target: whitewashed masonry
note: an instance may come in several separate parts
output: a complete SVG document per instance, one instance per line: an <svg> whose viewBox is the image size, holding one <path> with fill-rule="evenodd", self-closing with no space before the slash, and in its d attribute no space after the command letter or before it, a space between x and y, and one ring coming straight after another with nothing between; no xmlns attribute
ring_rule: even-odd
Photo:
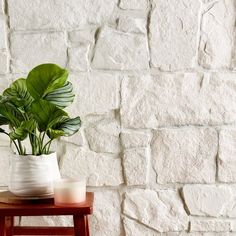
<svg viewBox="0 0 236 236"><path fill-rule="evenodd" d="M72 137L62 139L56 144L61 172L64 177L86 176L89 189L95 192L95 200L94 215L90 218L92 236L219 236L236 235L236 57L236 0L45 0L1 0L0 8L0 91L2 91L15 79L25 75L31 68L41 63L52 62L68 68L76 95L74 103L68 110L73 116L79 114L84 122L81 132ZM0 136L0 185L3 189L7 184L10 159L12 152L6 137ZM33 217L20 219L20 225L72 225L71 217Z"/></svg>

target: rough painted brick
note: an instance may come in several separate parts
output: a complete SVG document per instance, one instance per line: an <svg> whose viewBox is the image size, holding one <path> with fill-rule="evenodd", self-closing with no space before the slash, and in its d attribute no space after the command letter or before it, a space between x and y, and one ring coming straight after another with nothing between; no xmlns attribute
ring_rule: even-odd
<svg viewBox="0 0 236 236"><path fill-rule="evenodd" d="M202 216L221 217L219 216L235 217L236 215L235 203L236 191L235 186L223 185L217 185L219 186L211 185L185 185L183 188L183 196L187 207L191 215Z"/></svg>
<svg viewBox="0 0 236 236"><path fill-rule="evenodd" d="M82 44L75 48L70 48L68 52L69 56L69 68L73 71L88 71L89 67L89 53L90 45L88 44Z"/></svg>
<svg viewBox="0 0 236 236"><path fill-rule="evenodd" d="M78 178L82 176L86 178L88 186L116 186L123 183L122 169L121 164L121 159L117 155L97 153L87 150L84 148L80 147L70 144L66 144L64 147L64 151L62 157L61 155L61 160L60 171L63 177L72 178Z"/></svg>
<svg viewBox="0 0 236 236"><path fill-rule="evenodd" d="M123 165L126 183L128 186L133 185L146 185L147 181L148 167L148 154L147 149L143 148L137 148L133 149L129 149L124 151L123 158Z"/></svg>
<svg viewBox="0 0 236 236"><path fill-rule="evenodd" d="M121 16L119 19L117 29L125 32L134 33L141 33L146 34L147 32L146 25L147 23L145 18L136 18L128 16Z"/></svg>
<svg viewBox="0 0 236 236"><path fill-rule="evenodd" d="M236 133L236 129L234 128L223 128L220 130L219 137L219 145L218 166L218 177L220 181L225 182L236 182Z"/></svg>
<svg viewBox="0 0 236 236"><path fill-rule="evenodd" d="M4 4L3 0L0 0L0 10L1 12L0 13L4 13Z"/></svg>
<svg viewBox="0 0 236 236"><path fill-rule="evenodd" d="M90 114L102 114L110 111L111 110L118 109L120 100L119 94L120 84L120 77L118 74L100 73L91 72L84 75L79 75L71 74L70 79L73 84L74 89L75 93L75 98L73 103L68 109L74 116L79 115L83 117Z"/></svg>
<svg viewBox="0 0 236 236"><path fill-rule="evenodd" d="M146 74L142 75L126 76L122 79L121 98L121 122L124 127L133 128L151 128L155 129L161 126L197 125L216 124L234 123L236 120L236 86L235 73L213 73L212 75L206 74L184 73L186 74L179 73L177 74L162 74L151 76Z"/></svg>
<svg viewBox="0 0 236 236"><path fill-rule="evenodd" d="M80 30L74 30L69 32L69 34L68 38L71 45L76 46L80 45L81 44L93 44L94 42L94 36L97 29L96 27L91 27Z"/></svg>
<svg viewBox="0 0 236 236"><path fill-rule="evenodd" d="M61 140L67 142L74 144L78 146L83 146L85 143L85 141L82 135L82 128L80 128L79 132L78 132L71 136L65 137L61 137Z"/></svg>
<svg viewBox="0 0 236 236"><path fill-rule="evenodd" d="M181 128L179 129L165 129L157 130L153 135L153 139L151 145L151 154L153 162L153 166L157 176L157 183L214 183L215 179L216 165L215 161L217 152L217 133L214 129L208 128Z"/></svg>
<svg viewBox="0 0 236 236"><path fill-rule="evenodd" d="M153 236L157 236L166 235L163 233L159 233L156 231L152 229L147 227L144 225L140 223L135 220L133 220L127 217L126 216L123 220L124 227L125 231L125 235L128 236L138 235Z"/></svg>
<svg viewBox="0 0 236 236"><path fill-rule="evenodd" d="M142 34L137 34L125 33L121 31L116 30L109 27L104 27L101 31L95 48L95 52L92 64L92 68L101 69L113 70L111 69L120 70L140 70L149 68L149 54L148 49L147 36Z"/></svg>
<svg viewBox="0 0 236 236"><path fill-rule="evenodd" d="M0 13L0 50L5 49L6 47L6 37L7 37L6 33L5 20L3 16L2 17Z"/></svg>
<svg viewBox="0 0 236 236"><path fill-rule="evenodd" d="M40 1L42 0L34 0L33 2L30 0L18 0L20 1L9 0L8 4L11 28L19 30L28 29L70 29L82 27L88 23L95 24L101 24L105 21L108 20L113 12L114 7L117 0L101 0L97 1L89 0L86 1L82 0L58 0L54 1L48 0Z"/></svg>
<svg viewBox="0 0 236 236"><path fill-rule="evenodd" d="M147 147L148 143L149 145L151 140L151 135L149 133L137 132L122 132L120 138L121 136L121 142L123 147L127 149L131 148L140 147Z"/></svg>
<svg viewBox="0 0 236 236"><path fill-rule="evenodd" d="M7 147L0 147L1 156L0 157L0 185L3 186L8 186L10 174L10 158L14 155L10 147L9 146Z"/></svg>
<svg viewBox="0 0 236 236"><path fill-rule="evenodd" d="M86 129L85 127L85 135L89 145L90 149L96 152L115 153L119 153L121 150L120 140L119 137L120 131L120 127L119 122L113 119L106 119L94 124L90 123Z"/></svg>
<svg viewBox="0 0 236 236"><path fill-rule="evenodd" d="M125 194L124 205L124 214L144 224L153 229L155 229L160 232L175 231L183 231L187 229L188 222L186 213L184 210L183 205L179 196L177 192L173 190L162 190L158 191L150 190L146 189L146 190L137 189L132 191Z"/></svg>
<svg viewBox="0 0 236 236"><path fill-rule="evenodd" d="M27 72L39 64L46 63L55 63L61 66L61 67L65 67L67 59L67 48L65 42L65 34L62 32L54 32L42 33L11 33L11 45L12 67L12 71L16 73L20 73Z"/></svg>
<svg viewBox="0 0 236 236"><path fill-rule="evenodd" d="M199 2L195 0L176 0L172 1L160 0L154 0L152 6L153 6L151 14L150 26L150 38L151 60L151 66L166 71L175 71L194 67L196 58L197 46L198 19L198 15L200 6Z"/></svg>
<svg viewBox="0 0 236 236"><path fill-rule="evenodd" d="M4 50L0 50L0 74L4 74L8 72L8 59L7 52Z"/></svg>
<svg viewBox="0 0 236 236"><path fill-rule="evenodd" d="M233 66L235 66L235 56L234 39L235 19L234 0L223 0L214 2L209 6L205 10L202 17L201 32L200 43L199 58L199 62L203 67L208 69L223 68L230 68L231 64L232 54L233 56Z"/></svg>
<svg viewBox="0 0 236 236"><path fill-rule="evenodd" d="M10 83L9 79L6 77L2 76L2 78L0 75L0 93L2 94L5 89L7 89ZM5 134L0 134L0 135L4 135Z"/></svg>
<svg viewBox="0 0 236 236"><path fill-rule="evenodd" d="M120 8L128 10L145 10L148 6L148 1L146 0L121 0L119 6Z"/></svg>
<svg viewBox="0 0 236 236"><path fill-rule="evenodd" d="M197 232L227 232L231 231L231 222L226 220L192 220L190 224L190 231Z"/></svg>
<svg viewBox="0 0 236 236"><path fill-rule="evenodd" d="M120 216L120 198L118 193L114 191L110 191L104 190L99 192L95 192L94 207L94 212L91 218L90 219L90 227L91 235L98 236L118 236L122 235L122 231L121 228L122 228Z"/></svg>
<svg viewBox="0 0 236 236"><path fill-rule="evenodd" d="M72 216L35 216L33 217L21 217L21 226L39 226L37 227L44 226L54 226L69 227L73 226L73 220Z"/></svg>

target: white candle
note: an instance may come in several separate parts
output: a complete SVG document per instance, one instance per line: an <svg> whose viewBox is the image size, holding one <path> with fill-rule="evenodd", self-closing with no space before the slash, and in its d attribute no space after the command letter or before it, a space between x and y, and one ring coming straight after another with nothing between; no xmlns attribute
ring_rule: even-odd
<svg viewBox="0 0 236 236"><path fill-rule="evenodd" d="M56 181L54 184L54 199L55 205L75 204L81 203L85 201L86 199L86 182L84 179L80 180L70 179L61 179L60 181Z"/></svg>

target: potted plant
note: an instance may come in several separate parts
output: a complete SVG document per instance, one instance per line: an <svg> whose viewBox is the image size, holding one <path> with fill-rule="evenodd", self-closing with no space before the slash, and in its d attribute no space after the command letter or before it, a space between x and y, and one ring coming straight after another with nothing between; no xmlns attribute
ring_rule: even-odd
<svg viewBox="0 0 236 236"><path fill-rule="evenodd" d="M12 158L9 185L9 190L16 195L21 196L38 196L52 194L53 189L52 186L53 181L60 178L60 175L57 160L56 153L51 151L50 147L52 142L62 136L68 136L72 135L79 130L81 123L80 117L70 118L68 114L63 109L73 102L74 97L72 84L67 81L68 75L67 71L54 64L43 64L36 67L30 71L26 78L20 78L13 82L3 93L0 97L0 125L9 125L9 131L0 127L0 132L8 136L15 147L17 154ZM32 150L27 150L23 144L27 139L30 144Z"/></svg>

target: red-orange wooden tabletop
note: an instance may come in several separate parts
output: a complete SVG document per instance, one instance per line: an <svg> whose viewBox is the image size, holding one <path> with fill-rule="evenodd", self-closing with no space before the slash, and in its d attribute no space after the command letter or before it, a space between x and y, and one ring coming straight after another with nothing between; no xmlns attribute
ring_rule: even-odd
<svg viewBox="0 0 236 236"><path fill-rule="evenodd" d="M54 205L54 199L52 198L45 202L45 198L44 200L43 198L41 203L40 200L36 200L32 199L28 204L28 202L20 204L19 203L15 204L10 203L1 203L2 201L3 202L3 197L9 196L13 197L10 193L8 194L5 192L0 192L0 212L0 216L28 216L51 215L85 215L92 214L93 210L93 206L94 194L90 192L86 192L86 200L84 203L58 206ZM7 202L11 201L10 197L4 201Z"/></svg>

